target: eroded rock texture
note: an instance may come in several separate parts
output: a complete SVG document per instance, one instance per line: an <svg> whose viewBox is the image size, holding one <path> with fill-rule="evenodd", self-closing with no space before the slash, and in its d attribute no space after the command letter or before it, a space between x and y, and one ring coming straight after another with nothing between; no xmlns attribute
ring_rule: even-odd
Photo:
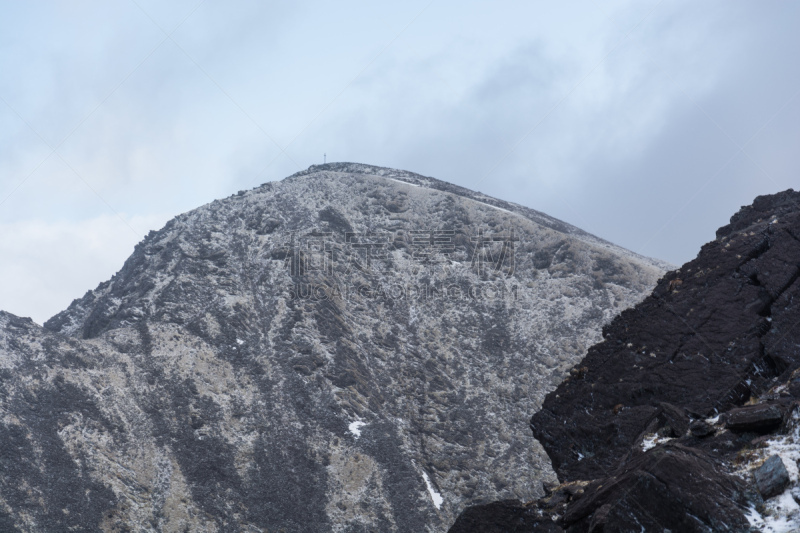
<svg viewBox="0 0 800 533"><path fill-rule="evenodd" d="M492 525L524 516L532 523L546 521L569 533L611 531L759 532L800 530L800 310L800 193L789 191L759 198L732 217L730 224L718 230L716 240L704 246L696 259L665 276L648 299L617 317L603 329L604 341L592 347L531 418L531 430L546 450L562 483L541 499L518 504L514 509L486 506L490 515L473 506L461 515L490 525L472 530L487 533L505 531ZM460 531L458 521L450 531Z"/></svg>
<svg viewBox="0 0 800 533"><path fill-rule="evenodd" d="M776 379L800 366L800 354L795 347L800 343L799 313L800 233L800 193L788 192L761 198L732 217L731 223L717 231L717 239L705 245L696 259L663 277L651 296L634 308L624 311L602 330L605 341L592 347L578 367L586 369L570 377L549 395L542 409L530 421L535 436L546 448L561 479L592 479L609 471L652 421L662 402L678 405L698 417L710 417L744 403L760 393Z"/></svg>
<svg viewBox="0 0 800 533"><path fill-rule="evenodd" d="M666 265L635 255L535 211L411 173L353 164L335 164L317 167L183 214L141 242L120 272L41 326L7 314L0 315L0 365L2 421L0 529L7 531L103 530L114 531L424 532L445 530L464 506L483 499L530 499L540 494L541 480L555 480L547 457L530 436L525 420L590 344L599 341L601 326L652 288Z"/></svg>

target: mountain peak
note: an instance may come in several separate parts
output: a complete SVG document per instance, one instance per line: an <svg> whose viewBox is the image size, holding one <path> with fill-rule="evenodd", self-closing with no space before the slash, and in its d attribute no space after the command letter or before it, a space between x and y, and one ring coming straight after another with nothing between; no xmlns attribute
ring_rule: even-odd
<svg viewBox="0 0 800 533"><path fill-rule="evenodd" d="M87 525L159 522L166 529L243 531L251 527L295 531L367 529L414 532L441 531L463 506L482 498L532 498L539 494L538 478L555 479L546 458L521 421L534 410L617 312L637 302L664 272L662 264L632 253L537 211L418 174L352 163L330 163L206 205L177 217L141 242L119 272L40 327L22 328L0 320L0 340L9 377L0 407L18 416L8 429L20 443L53 442L52 451L26 462L46 505L31 502L23 485L9 490L4 500L25 502L14 515L27 528L49 529L50 509L63 509L62 495L49 493L49 479L72 479L61 491L92 497L95 507L69 506L71 519ZM34 396L60 406L37 418L28 407Z"/></svg>

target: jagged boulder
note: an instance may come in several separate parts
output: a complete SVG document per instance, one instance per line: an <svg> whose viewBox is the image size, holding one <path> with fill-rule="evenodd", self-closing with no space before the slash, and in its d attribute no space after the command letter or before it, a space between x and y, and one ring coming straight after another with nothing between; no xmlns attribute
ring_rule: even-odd
<svg viewBox="0 0 800 533"><path fill-rule="evenodd" d="M603 331L604 341L592 347L531 419L533 433L545 447L561 482L584 484L581 492L553 507L543 498L535 504L571 533L611 531L732 531L774 530L773 526L800 528L800 520L776 498L764 502L794 484L791 495L797 494L798 477L787 469L777 452L792 457L800 453L800 351L800 280L800 193L789 191L756 199L752 206L742 208L693 261L666 275L648 298L634 308L621 313Z"/></svg>
<svg viewBox="0 0 800 533"><path fill-rule="evenodd" d="M797 279L800 265L800 194L790 190L773 196L760 197L733 217L730 224L718 231L717 239L705 245L695 259L663 277L649 298L634 308L621 313L603 331L604 341L590 348L585 358L577 366L585 369L578 380L570 376L546 398L543 408L530 419L533 433L547 451L561 480L594 479L613 467L657 415L661 401L676 404L698 417L712 416L738 406L799 365L800 329L795 327L800 317L800 283Z"/></svg>
<svg viewBox="0 0 800 533"><path fill-rule="evenodd" d="M783 421L783 413L781 409L778 405L770 404L760 404L733 409L725 414L725 427L733 431L740 432L748 431L753 432L770 432L780 427Z"/></svg>
<svg viewBox="0 0 800 533"><path fill-rule="evenodd" d="M754 475L756 485L762 497L769 498L777 495L783 492L788 485L790 480L788 472L781 458L777 455L772 455L762 465L755 470Z"/></svg>
<svg viewBox="0 0 800 533"><path fill-rule="evenodd" d="M745 497L746 488L740 480L725 473L703 452L676 444L669 443L653 449L622 466L613 474L594 481L584 489L584 493L569 506L563 518L564 527L569 531L662 531L666 529L679 532L744 531L749 524L742 511L748 502Z"/></svg>

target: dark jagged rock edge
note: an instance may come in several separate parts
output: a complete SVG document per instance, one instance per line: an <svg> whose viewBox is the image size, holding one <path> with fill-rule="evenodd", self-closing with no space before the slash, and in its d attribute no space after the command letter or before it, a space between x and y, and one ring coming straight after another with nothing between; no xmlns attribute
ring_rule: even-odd
<svg viewBox="0 0 800 533"><path fill-rule="evenodd" d="M795 412L800 400L800 245L800 192L789 191L760 197L734 215L729 224L719 229L715 240L703 246L697 258L665 276L646 300L616 317L603 331L604 341L596 345L547 398L530 423L534 435L545 448L562 485L550 488L548 497L534 502L499 502L465 509L449 532L618 531L753 531L746 515L763 504L761 489L767 499L786 485L781 472L770 472L772 457L752 479L734 474L747 451L764 445L766 436L796 428ZM650 435L669 440L644 451L643 440ZM772 476L778 486L766 489L761 484Z"/></svg>

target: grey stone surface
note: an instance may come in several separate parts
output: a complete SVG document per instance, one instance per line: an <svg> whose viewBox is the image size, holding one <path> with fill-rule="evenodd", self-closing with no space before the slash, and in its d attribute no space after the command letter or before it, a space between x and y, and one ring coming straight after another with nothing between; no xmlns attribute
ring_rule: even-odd
<svg viewBox="0 0 800 533"><path fill-rule="evenodd" d="M704 438L710 436L714 434L716 430L713 426L707 423L703 420L698 419L692 422L690 426L690 431L693 436L700 438Z"/></svg>
<svg viewBox="0 0 800 533"><path fill-rule="evenodd" d="M600 334L603 323L647 294L668 265L636 255L543 214L416 174L355 164L337 164L318 167L182 214L145 238L119 272L41 327L28 320L0 313L0 440L0 530L359 532L368 531L444 531L464 506L482 501L512 499L526 501L541 495L542 481L555 481L548 459L528 429L527 418ZM451 254L424 258L450 237ZM452 230L431 236L412 231Z"/></svg>
<svg viewBox="0 0 800 533"><path fill-rule="evenodd" d="M783 420L783 413L778 405L762 404L733 409L727 413L725 421L725 427L733 431L738 431L769 432L779 427Z"/></svg>
<svg viewBox="0 0 800 533"><path fill-rule="evenodd" d="M756 485L762 497L769 498L777 495L783 492L790 480L788 472L781 458L777 455L772 455L759 467L754 472Z"/></svg>

